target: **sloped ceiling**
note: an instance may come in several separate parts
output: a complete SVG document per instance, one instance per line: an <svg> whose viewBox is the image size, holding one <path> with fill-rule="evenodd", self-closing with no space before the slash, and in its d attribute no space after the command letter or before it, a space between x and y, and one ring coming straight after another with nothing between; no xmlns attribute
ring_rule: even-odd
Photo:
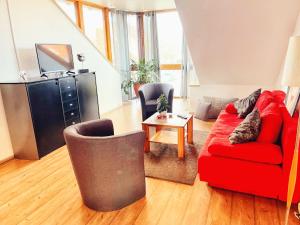
<svg viewBox="0 0 300 225"><path fill-rule="evenodd" d="M273 85L276 81L280 72L282 64L284 60L289 38L292 34L295 26L300 7L300 0L269 0L265 1L257 0L184 0L175 0L183 25L184 30L198 76L200 84L222 84L245 85Z"/></svg>

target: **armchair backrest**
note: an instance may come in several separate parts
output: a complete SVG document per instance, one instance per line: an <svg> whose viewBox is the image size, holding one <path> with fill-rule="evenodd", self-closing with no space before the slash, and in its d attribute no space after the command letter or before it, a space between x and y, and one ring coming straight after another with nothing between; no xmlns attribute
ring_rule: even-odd
<svg viewBox="0 0 300 225"><path fill-rule="evenodd" d="M139 96L141 96L143 95L145 99L145 101L158 99L160 95L163 94L168 98L170 94L170 92L173 88L172 85L165 83L150 83L142 86L139 90L139 92L142 92L142 95Z"/></svg>
<svg viewBox="0 0 300 225"><path fill-rule="evenodd" d="M145 192L144 152L143 150L145 135L143 131L139 131L131 132L120 135L114 135L112 121L108 120L96 120L67 127L64 131L64 135L73 167L81 194L84 202L87 206L93 209L103 211L109 211L119 209L144 196Z"/></svg>

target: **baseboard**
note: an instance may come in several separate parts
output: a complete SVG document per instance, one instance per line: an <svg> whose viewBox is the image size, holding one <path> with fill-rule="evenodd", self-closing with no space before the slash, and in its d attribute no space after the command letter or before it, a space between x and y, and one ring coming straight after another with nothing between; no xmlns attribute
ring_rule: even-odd
<svg viewBox="0 0 300 225"><path fill-rule="evenodd" d="M10 155L10 156L4 158L0 160L0 164L2 164L14 158L14 155Z"/></svg>

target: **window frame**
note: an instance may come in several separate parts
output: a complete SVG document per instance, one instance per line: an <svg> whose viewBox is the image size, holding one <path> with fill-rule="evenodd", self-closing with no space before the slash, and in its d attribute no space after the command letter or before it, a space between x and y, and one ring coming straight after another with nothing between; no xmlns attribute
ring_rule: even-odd
<svg viewBox="0 0 300 225"><path fill-rule="evenodd" d="M103 14L105 34L104 33L105 39L105 47L106 51L105 54L107 59L111 62L112 62L112 49L111 40L110 27L109 8L99 4L85 1L81 0L65 0L74 4L75 11L76 17L76 23L80 30L84 33L85 33L83 11L83 6L87 6L92 8L96 8L102 10L102 14Z"/></svg>
<svg viewBox="0 0 300 225"><path fill-rule="evenodd" d="M175 64L162 64L158 65L160 66L160 70L182 70L182 64L177 64L173 63ZM157 15L159 13L165 13L177 11L176 9L171 9L167 10L164 10L156 11Z"/></svg>
<svg viewBox="0 0 300 225"><path fill-rule="evenodd" d="M83 13L83 5L102 10L104 19L105 36L106 58L112 63L112 46L111 39L110 22L110 18L109 14L110 10L109 8L97 3L90 2L82 0L65 0L74 4L76 19L76 23L80 30L85 33ZM139 59L145 58L144 39L144 26L143 19L144 15L147 11L143 12L127 12L129 13L137 15L138 31L138 41L139 55ZM182 70L182 64L159 64L160 70ZM165 13L174 11L178 11L175 9L167 9L165 10L157 10L156 13Z"/></svg>

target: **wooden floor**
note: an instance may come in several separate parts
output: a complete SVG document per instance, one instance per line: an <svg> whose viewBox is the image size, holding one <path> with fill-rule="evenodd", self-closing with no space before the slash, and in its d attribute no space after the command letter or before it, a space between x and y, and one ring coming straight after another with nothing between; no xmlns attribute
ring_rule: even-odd
<svg viewBox="0 0 300 225"><path fill-rule="evenodd" d="M206 183L200 182L198 178L193 186L147 178L147 193L145 198L121 210L107 213L96 212L87 208L83 205L72 169L66 148L63 147L38 161L12 160L0 165L0 225L18 224L27 225L43 224L50 225L54 224L73 225L87 224L108 225L138 224L153 225L177 225L181 224L190 225L278 225L283 225L285 207L284 203L273 200L209 187ZM128 131L141 128L140 124L141 118L138 101L133 101L114 111L103 116L113 119L117 133ZM195 120L194 125L197 130L209 130L212 124L211 122L201 122ZM179 100L175 100L175 111L180 112L188 109L186 102ZM300 224L290 212L290 224L298 224Z"/></svg>

